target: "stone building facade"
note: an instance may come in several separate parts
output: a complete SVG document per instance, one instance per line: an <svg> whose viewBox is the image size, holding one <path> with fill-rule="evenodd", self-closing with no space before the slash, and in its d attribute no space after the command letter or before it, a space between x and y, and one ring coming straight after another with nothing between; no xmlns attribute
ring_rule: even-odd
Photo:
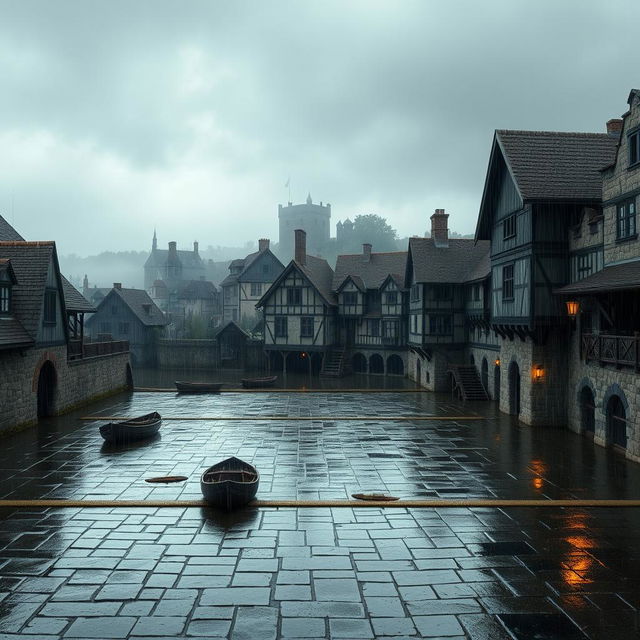
<svg viewBox="0 0 640 640"><path fill-rule="evenodd" d="M308 252L312 255L319 256L323 255L330 240L331 204L313 203L310 193L305 204L294 204L290 202L285 206L278 204L279 232L279 239L278 254L283 263L287 264L294 256L294 231L299 228L306 232Z"/></svg>

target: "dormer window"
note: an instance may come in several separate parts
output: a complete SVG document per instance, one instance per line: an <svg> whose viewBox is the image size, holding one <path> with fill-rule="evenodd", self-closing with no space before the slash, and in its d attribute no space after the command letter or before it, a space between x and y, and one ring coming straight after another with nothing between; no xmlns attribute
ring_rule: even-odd
<svg viewBox="0 0 640 640"><path fill-rule="evenodd" d="M11 313L11 285L8 283L0 283L0 314L7 314Z"/></svg>
<svg viewBox="0 0 640 640"><path fill-rule="evenodd" d="M506 239L515 237L517 229L516 224L516 215L514 214L504 219L503 224L503 239Z"/></svg>
<svg viewBox="0 0 640 640"><path fill-rule="evenodd" d="M640 163L640 129L635 129L637 130L631 132L627 137L629 153L629 165L632 166Z"/></svg>

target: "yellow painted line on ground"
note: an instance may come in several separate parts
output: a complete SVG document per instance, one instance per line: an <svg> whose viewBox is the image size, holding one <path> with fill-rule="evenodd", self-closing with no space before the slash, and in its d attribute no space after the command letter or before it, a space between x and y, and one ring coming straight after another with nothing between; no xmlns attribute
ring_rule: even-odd
<svg viewBox="0 0 640 640"><path fill-rule="evenodd" d="M390 501L335 500L257 500L250 503L247 507L264 508L357 508L364 507L387 508L478 508L486 507L501 508L530 507L541 508L591 508L610 507L621 508L640 507L640 500L630 499L625 500L605 499L546 500L542 499L445 499L409 500ZM85 499L77 500L35 499L33 500L0 500L0 508L155 508L176 508L211 507L202 500L101 500Z"/></svg>
<svg viewBox="0 0 640 640"><path fill-rule="evenodd" d="M428 390L423 388L409 389L340 389L342 388L331 389L269 388L243 389L245 388L226 388L216 392L198 393L181 393L181 395L195 395L199 396L223 393L322 393L361 393L365 394L370 393L432 393ZM137 387L133 391L146 393L157 392L171 392L178 393L175 387L171 388Z"/></svg>
<svg viewBox="0 0 640 640"><path fill-rule="evenodd" d="M257 415L255 416L206 416L198 417L188 416L182 417L174 416L162 417L162 421L280 421L454 421L485 420L484 416L263 416ZM135 416L82 416L79 420L90 421L116 421L131 420Z"/></svg>

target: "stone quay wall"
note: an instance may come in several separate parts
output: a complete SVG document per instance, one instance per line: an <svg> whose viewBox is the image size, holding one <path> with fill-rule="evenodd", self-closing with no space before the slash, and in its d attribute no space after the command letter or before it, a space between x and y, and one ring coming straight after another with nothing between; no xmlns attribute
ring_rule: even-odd
<svg viewBox="0 0 640 640"><path fill-rule="evenodd" d="M240 352L237 360L222 360L219 341L214 340L159 340L157 346L157 366L161 368L180 369L185 368L209 370L218 370L224 368L231 368L253 370L260 370L266 368L267 362L262 342L257 340L248 340L245 347Z"/></svg>
<svg viewBox="0 0 640 640"><path fill-rule="evenodd" d="M45 348L34 348L21 351L11 351L0 355L0 377L3 381L0 387L0 433L17 429L36 423L38 419L38 384L41 367L48 361L53 365L56 380L52 397L52 413L57 415L97 399L125 389L128 383L128 373L130 365L128 353L121 353L73 361L67 361L67 345Z"/></svg>

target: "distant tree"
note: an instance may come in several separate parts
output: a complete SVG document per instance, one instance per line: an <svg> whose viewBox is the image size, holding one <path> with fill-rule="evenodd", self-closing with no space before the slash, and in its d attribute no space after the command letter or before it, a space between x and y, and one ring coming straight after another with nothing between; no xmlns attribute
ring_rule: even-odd
<svg viewBox="0 0 640 640"><path fill-rule="evenodd" d="M347 240L344 247L339 248L343 251L356 252L362 251L362 244L367 243L371 244L374 252L394 251L398 249L397 239L398 237L397 231L390 226L386 219L376 214L363 214L355 217L353 224L353 232Z"/></svg>

